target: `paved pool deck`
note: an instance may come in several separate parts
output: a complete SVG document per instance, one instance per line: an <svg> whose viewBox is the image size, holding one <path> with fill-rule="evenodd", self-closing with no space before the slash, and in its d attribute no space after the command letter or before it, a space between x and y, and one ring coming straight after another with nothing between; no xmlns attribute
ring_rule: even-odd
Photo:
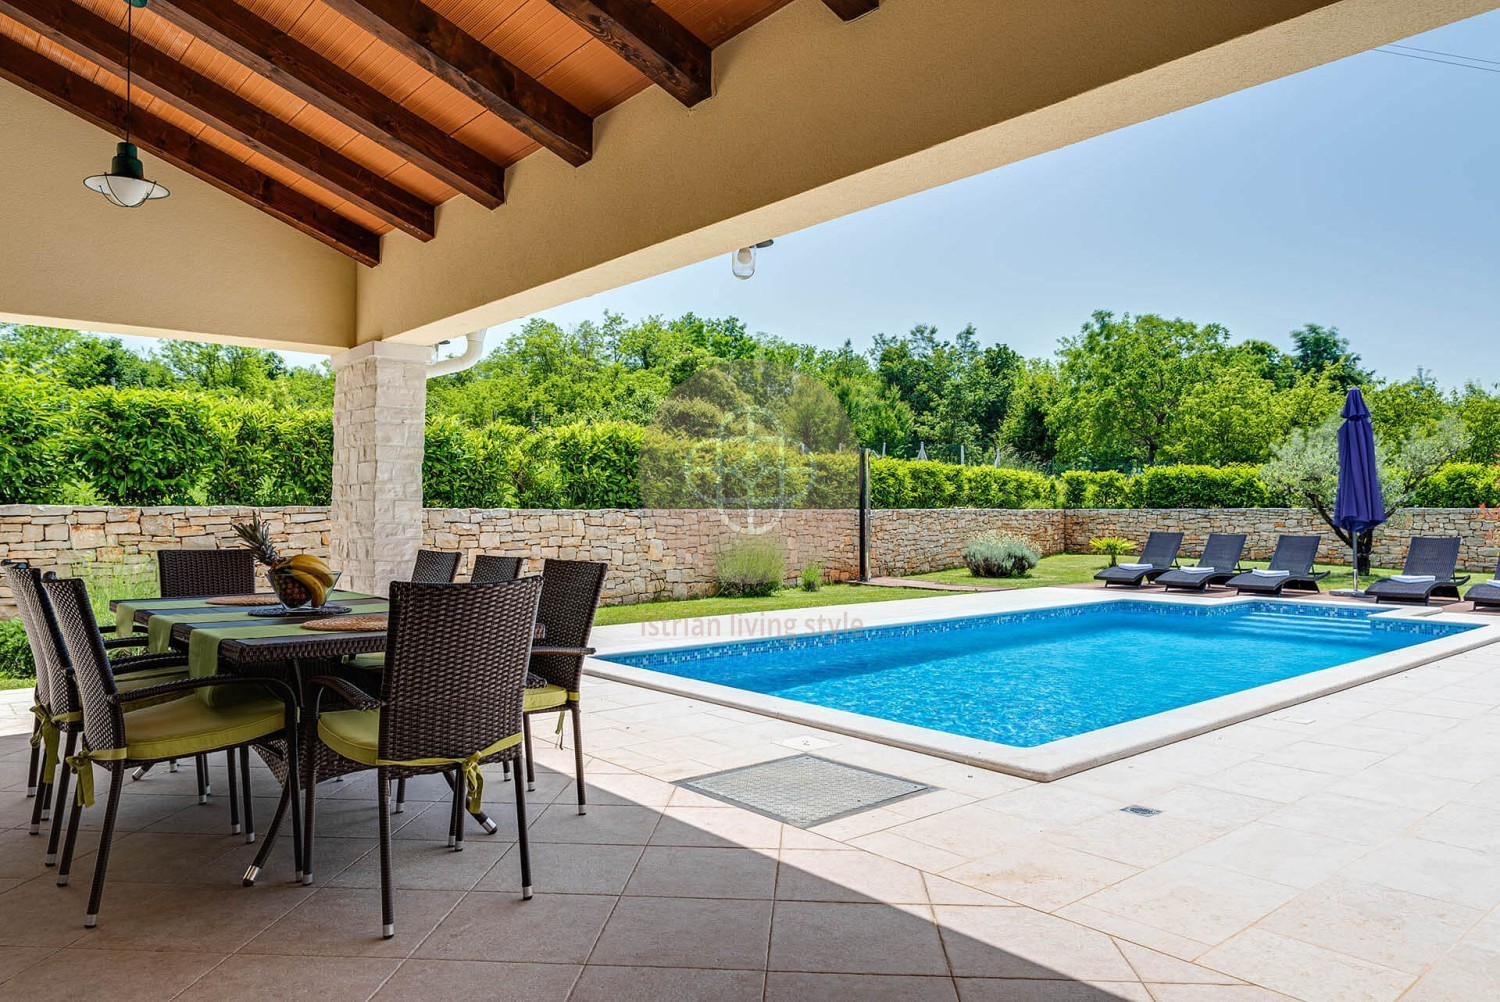
<svg viewBox="0 0 1500 1002"><path fill-rule="evenodd" d="M59 889L25 823L26 713L1 714L0 804L0 998L69 997L109 984L111 999L249 999L303 994L321 999L484 998L654 1000L902 999L1186 1002L1476 1000L1500 996L1500 647L1483 647L1045 784L677 695L591 678L584 690L592 808L580 818L573 807L570 748L539 739L540 776L529 825L537 871L535 900L519 901L508 793L498 774L486 785L501 832L488 839L471 829L464 853L445 849L446 806L435 783L414 783L407 813L396 816L397 938L380 940L371 778L321 786L319 884L292 885L290 846L283 840L258 888L238 886L253 849L229 833L222 795L199 807L190 771L154 774L127 789L100 927L82 928L94 837L85 831L73 886ZM675 780L806 751L925 782L933 791L806 831L680 789ZM274 786L263 769L255 774L261 819L269 817ZM1121 811L1134 804L1161 811L1147 818ZM919 599L941 609L968 596Z"/></svg>

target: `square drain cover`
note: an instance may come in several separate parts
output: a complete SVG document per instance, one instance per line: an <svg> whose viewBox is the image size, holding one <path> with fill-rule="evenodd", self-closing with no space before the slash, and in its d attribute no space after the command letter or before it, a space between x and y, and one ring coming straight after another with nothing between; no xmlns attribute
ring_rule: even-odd
<svg viewBox="0 0 1500 1002"><path fill-rule="evenodd" d="M801 828L808 828L931 790L927 785L807 754L803 754L679 781L676 785Z"/></svg>

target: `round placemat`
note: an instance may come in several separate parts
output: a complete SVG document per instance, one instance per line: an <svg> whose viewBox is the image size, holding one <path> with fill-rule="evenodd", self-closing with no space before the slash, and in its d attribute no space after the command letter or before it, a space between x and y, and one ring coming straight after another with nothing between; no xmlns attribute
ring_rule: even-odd
<svg viewBox="0 0 1500 1002"><path fill-rule="evenodd" d="M260 594L220 596L211 597L204 600L206 604L229 606L259 606L280 604L279 598L273 593L264 593Z"/></svg>
<svg viewBox="0 0 1500 1002"><path fill-rule="evenodd" d="M388 614L368 614L336 617L311 621L301 624L302 628L310 630L334 632L359 631L385 631L388 627Z"/></svg>

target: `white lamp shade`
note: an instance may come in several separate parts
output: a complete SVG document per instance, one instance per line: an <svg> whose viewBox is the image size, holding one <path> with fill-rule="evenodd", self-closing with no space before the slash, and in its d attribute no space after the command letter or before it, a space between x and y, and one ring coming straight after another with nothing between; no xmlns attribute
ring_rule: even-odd
<svg viewBox="0 0 1500 1002"><path fill-rule="evenodd" d="M732 255L732 271L735 277L742 280L748 279L754 275L756 255L755 247L741 247Z"/></svg>
<svg viewBox="0 0 1500 1002"><path fill-rule="evenodd" d="M148 200L167 197L169 193L168 188L147 179L115 174L102 174L86 178L84 182L87 187L103 195L112 203L121 207L136 207Z"/></svg>

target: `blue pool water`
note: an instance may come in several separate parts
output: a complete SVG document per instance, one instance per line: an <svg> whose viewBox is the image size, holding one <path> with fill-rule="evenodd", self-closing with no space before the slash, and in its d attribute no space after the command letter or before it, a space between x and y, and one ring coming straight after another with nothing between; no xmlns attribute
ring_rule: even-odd
<svg viewBox="0 0 1500 1002"><path fill-rule="evenodd" d="M617 663L1009 745L1029 747L1462 632L1470 626L1371 617L1372 609L1258 602L1215 607L1123 601L943 621L610 656Z"/></svg>

